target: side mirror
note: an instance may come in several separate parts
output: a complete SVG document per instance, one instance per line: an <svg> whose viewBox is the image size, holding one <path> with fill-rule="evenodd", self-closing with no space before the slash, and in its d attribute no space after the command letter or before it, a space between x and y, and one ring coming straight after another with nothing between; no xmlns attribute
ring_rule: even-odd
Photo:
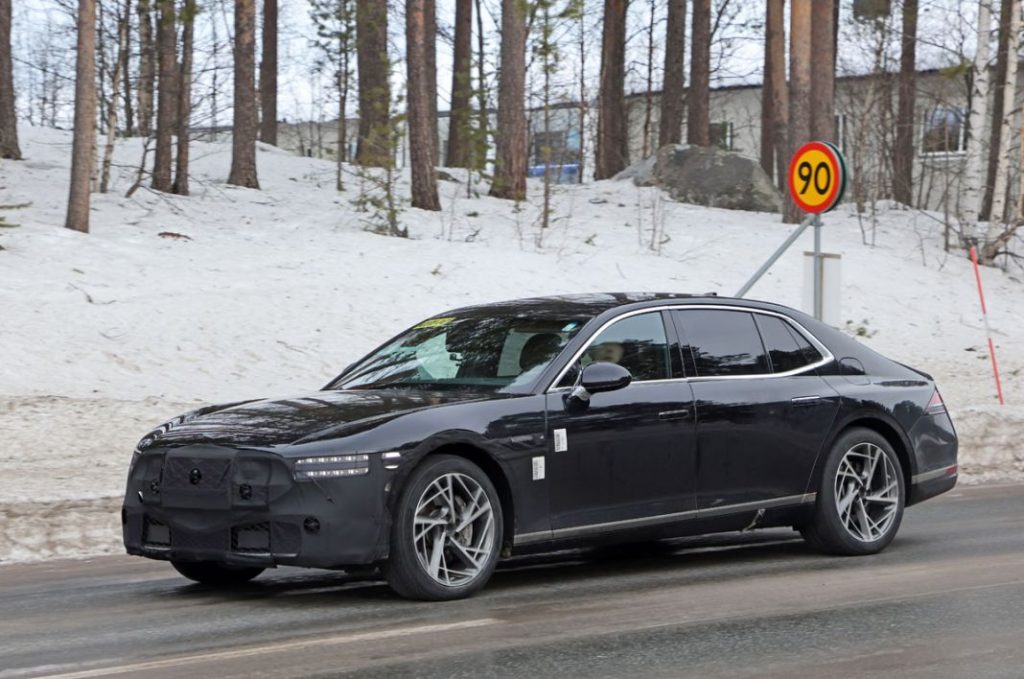
<svg viewBox="0 0 1024 679"><path fill-rule="evenodd" d="M593 394L618 390L628 386L632 380L630 372L625 368L617 364L608 362L595 362L584 368L577 383L570 392L570 397L580 401L587 402Z"/></svg>

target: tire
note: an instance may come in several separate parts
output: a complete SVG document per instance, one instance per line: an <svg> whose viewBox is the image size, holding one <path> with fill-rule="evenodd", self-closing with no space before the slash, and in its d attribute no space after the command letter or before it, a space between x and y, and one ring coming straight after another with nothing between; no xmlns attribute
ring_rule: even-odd
<svg viewBox="0 0 1024 679"><path fill-rule="evenodd" d="M223 587L229 587L243 584L253 579L263 572L264 568L254 567L234 567L211 561L188 562L182 561L171 561L172 565L180 574L189 579L202 584Z"/></svg>
<svg viewBox="0 0 1024 679"><path fill-rule="evenodd" d="M879 553L894 539L901 523L905 502L905 484L901 465L892 447L886 439L876 432L865 428L852 428L842 433L832 447L823 469L813 518L799 530L807 542L817 550L829 554L854 556Z"/></svg>
<svg viewBox="0 0 1024 679"><path fill-rule="evenodd" d="M465 598L480 590L487 582L495 569L502 546L503 513L498 494L486 474L472 462L457 456L437 455L427 457L411 474L398 500L393 517L389 558L383 566L383 572L391 588L399 595L411 599L437 601Z"/></svg>

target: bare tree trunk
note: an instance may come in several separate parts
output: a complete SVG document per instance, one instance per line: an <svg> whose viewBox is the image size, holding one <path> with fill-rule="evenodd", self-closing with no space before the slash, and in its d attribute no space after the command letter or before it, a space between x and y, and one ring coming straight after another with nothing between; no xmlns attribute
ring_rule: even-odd
<svg viewBox="0 0 1024 679"><path fill-rule="evenodd" d="M605 0L604 6L601 67L599 92L597 144L595 150L595 167L594 178L598 180L610 178L628 166L628 134L624 93L626 20L628 0Z"/></svg>
<svg viewBox="0 0 1024 679"><path fill-rule="evenodd" d="M15 108L15 94L13 84L13 67L11 45L12 13L11 0L0 0L0 158L19 160L21 156L17 133L17 120Z"/></svg>
<svg viewBox="0 0 1024 679"><path fill-rule="evenodd" d="M502 0L501 41L501 58L496 145L495 173L490 192L493 197L515 200L524 200L526 196L527 144L525 105L525 66L526 20L524 4L519 0Z"/></svg>
<svg viewBox="0 0 1024 679"><path fill-rule="evenodd" d="M436 211L440 210L435 165L436 118L431 116L430 99L436 100L436 72L428 66L432 62L429 53L435 49L436 29L435 0L409 0L406 4L406 55L408 84L407 103L410 156L412 207Z"/></svg>
<svg viewBox="0 0 1024 679"><path fill-rule="evenodd" d="M195 0L184 0L181 17L182 27L182 55L178 83L177 136L177 150L173 192L179 195L189 195L189 155L191 107L193 40L195 16L198 10Z"/></svg>
<svg viewBox="0 0 1024 679"><path fill-rule="evenodd" d="M579 183L583 183L585 174L587 148L586 139L586 125L589 112L586 64L587 47L586 18L585 8L582 2L576 8L577 36L577 44L579 59L578 66L579 70L578 77L578 97L579 105L577 119L579 138L578 179Z"/></svg>
<svg viewBox="0 0 1024 679"><path fill-rule="evenodd" d="M233 129L231 169L227 183L248 188L259 188L257 173L255 148L258 126L255 91L255 0L234 0L235 17L234 54Z"/></svg>
<svg viewBox="0 0 1024 679"><path fill-rule="evenodd" d="M652 119L654 104L653 82L654 74L654 58L655 42L654 37L657 12L657 0L649 0L649 9L650 15L647 27L647 38L645 104L642 137L642 149L641 156L645 158L649 156L652 142Z"/></svg>
<svg viewBox="0 0 1024 679"><path fill-rule="evenodd" d="M453 64L446 166L466 168L471 166L471 113L470 103L472 94L471 53L473 0L456 0L456 9L454 31Z"/></svg>
<svg viewBox="0 0 1024 679"><path fill-rule="evenodd" d="M785 14L785 0L767 0L766 39L766 52L770 54L770 78L766 78L769 88L770 105L772 117L770 121L771 143L775 160L775 179L781 191L785 189L789 150L788 137L788 109L789 103L786 77Z"/></svg>
<svg viewBox="0 0 1024 679"><path fill-rule="evenodd" d="M101 173L99 187L100 193L107 193L109 188L110 172L117 131L117 117L121 78L125 71L124 64L127 59L127 52L128 34L131 8L130 0L126 0L123 12L119 13L117 23L117 52L116 61L111 80L111 90L110 97L107 103L107 121L106 139L101 166Z"/></svg>
<svg viewBox="0 0 1024 679"><path fill-rule="evenodd" d="M915 113L916 89L916 53L918 10L918 0L904 0L902 18L902 28L897 120L896 125L896 138L893 150L893 193L895 200L906 205L912 205L913 181Z"/></svg>
<svg viewBox="0 0 1024 679"><path fill-rule="evenodd" d="M143 136L149 136L152 132L154 81L155 73L154 58L155 54L152 23L152 6L149 0L138 0L137 8L139 19L139 74L137 92L138 133Z"/></svg>
<svg viewBox="0 0 1024 679"><path fill-rule="evenodd" d="M688 96L687 142L691 144L701 146L710 146L710 116L709 112L710 80L711 12L711 0L694 0L691 35L691 66L690 89Z"/></svg>
<svg viewBox="0 0 1024 679"><path fill-rule="evenodd" d="M177 106L176 87L176 36L174 0L157 0L159 15L157 34L159 69L156 141L153 172L151 185L154 190L170 192L172 188L172 139Z"/></svg>
<svg viewBox="0 0 1024 679"><path fill-rule="evenodd" d="M1011 211L1007 216L1007 197L1011 159L1011 131L1014 117L1017 71L1017 58L1010 58L1008 62L1004 85L1004 98L1002 111L1000 145L991 152L999 154L994 184L990 219L984 246L982 250L982 260L990 264L1012 236L1020 222L1018 216ZM1017 55L1020 44L1021 14L1021 0L1004 0L1012 3L1008 49L1010 55Z"/></svg>
<svg viewBox="0 0 1024 679"><path fill-rule="evenodd" d="M263 7L262 48L262 58L260 64L259 92L261 108L260 131L260 141L277 146L278 54L278 0L264 0Z"/></svg>
<svg viewBox="0 0 1024 679"><path fill-rule="evenodd" d="M490 123L488 109L488 93L486 85L486 60L485 39L482 4L482 0L474 0L477 30L477 61L476 65L478 85L476 89L477 107L477 129L474 135L473 160L474 167L482 173L487 166L489 145L488 138ZM470 191L471 182L467 181L467 191Z"/></svg>
<svg viewBox="0 0 1024 679"><path fill-rule="evenodd" d="M813 56L811 63L811 137L816 140L836 143L834 103L835 49L833 24L835 0L812 0L812 21L811 48Z"/></svg>
<svg viewBox="0 0 1024 679"><path fill-rule="evenodd" d="M982 131L984 122L987 117L987 108L989 88L988 75L990 21L989 0L980 0L979 5L977 41L972 78L971 107L969 121L970 135L967 142L967 153L962 201L963 237L966 244L975 244L977 236L977 225L982 198L982 174L983 154ZM999 155L993 150L998 148L998 144L990 152L990 156L994 161ZM1001 127L1001 117L997 122L993 122L994 126ZM1000 89L1005 83L999 83ZM1001 104L998 113L1002 113ZM1006 71L1002 70L1004 79Z"/></svg>
<svg viewBox="0 0 1024 679"><path fill-rule="evenodd" d="M131 60L132 56L130 31L131 27L131 18L132 4L131 0L125 0L125 22L129 33L126 37L124 48L125 57L122 61L121 74L123 107L124 111L124 118L125 136L132 137L135 130L134 111L131 84Z"/></svg>
<svg viewBox="0 0 1024 679"><path fill-rule="evenodd" d="M990 127L989 152L982 204L977 220L989 220L991 213L992 193L998 161L998 155L994 150L1000 147L1002 128L1002 113L1004 97L1004 88L1008 61L1011 15L1013 4L1012 0L1001 0L998 28L998 41L996 65L994 76L994 93ZM980 138L982 124L975 125L972 106L970 131L973 136L976 130ZM982 0L979 4L987 14L990 10L989 5L992 0ZM977 78L978 71L974 70ZM987 69L985 75L987 83Z"/></svg>
<svg viewBox="0 0 1024 679"><path fill-rule="evenodd" d="M96 43L96 9L95 0L80 0L77 18L77 38L75 94L74 129L72 150L70 187L65 227L88 234L89 230L90 183L94 162L96 111L97 106L95 53Z"/></svg>
<svg viewBox="0 0 1024 679"><path fill-rule="evenodd" d="M773 3L769 0L766 4L765 43L761 99L760 134L760 165L770 178L774 176L775 152L773 139L775 111L773 105L773 61L776 56L775 52L772 48L773 34L772 15Z"/></svg>
<svg viewBox="0 0 1024 679"><path fill-rule="evenodd" d="M685 80L684 69L686 30L686 0L668 0L668 12L666 28L663 86L659 127L659 147L667 145L680 143L683 117Z"/></svg>
<svg viewBox="0 0 1024 679"><path fill-rule="evenodd" d="M789 100L789 147L785 156L790 156L796 148L810 140L811 109L812 7L812 0L791 0L790 21L790 77ZM802 213L786 192L786 206L784 220L789 223L796 223L800 221Z"/></svg>
<svg viewBox="0 0 1024 679"><path fill-rule="evenodd" d="M388 55L387 3L382 0L357 0L356 9L357 37L357 62L359 89L359 131L356 158L357 163L364 166L389 167L393 164L391 139L392 135L390 115L391 97L389 80L390 74L390 63Z"/></svg>

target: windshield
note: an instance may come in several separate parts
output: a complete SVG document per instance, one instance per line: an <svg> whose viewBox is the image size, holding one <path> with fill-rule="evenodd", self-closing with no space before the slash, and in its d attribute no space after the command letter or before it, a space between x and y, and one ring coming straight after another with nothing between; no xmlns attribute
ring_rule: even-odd
<svg viewBox="0 0 1024 679"><path fill-rule="evenodd" d="M556 317L539 315L535 310L521 315L511 311L504 315L442 316L423 321L348 370L327 387L347 389L420 386L433 388L468 387L495 390L529 384L548 366L566 344L585 324L589 317Z"/></svg>

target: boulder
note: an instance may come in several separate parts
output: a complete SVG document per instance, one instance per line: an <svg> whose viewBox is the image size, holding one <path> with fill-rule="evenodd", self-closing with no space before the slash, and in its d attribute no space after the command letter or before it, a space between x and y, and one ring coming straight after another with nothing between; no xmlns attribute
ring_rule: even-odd
<svg viewBox="0 0 1024 679"><path fill-rule="evenodd" d="M671 145L660 148L655 156L635 164L619 175L630 173L628 177L638 186L659 186L677 201L728 209L769 212L780 212L783 204L782 196L770 178L761 167L758 161L717 147L702 147L683 145Z"/></svg>

